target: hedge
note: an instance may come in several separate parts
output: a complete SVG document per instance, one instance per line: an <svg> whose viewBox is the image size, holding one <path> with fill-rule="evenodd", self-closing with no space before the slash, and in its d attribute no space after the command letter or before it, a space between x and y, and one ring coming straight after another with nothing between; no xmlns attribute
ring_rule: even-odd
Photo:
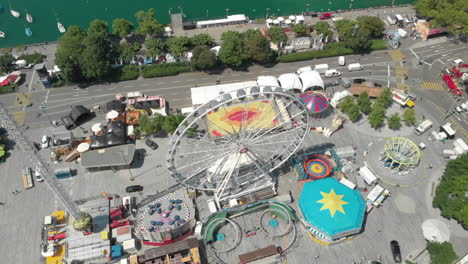
<svg viewBox="0 0 468 264"><path fill-rule="evenodd" d="M32 54L28 54L22 55L18 58L21 60L25 60L29 63L33 63L35 64L43 62L44 55L39 53L36 53Z"/></svg>
<svg viewBox="0 0 468 264"><path fill-rule="evenodd" d="M142 66L142 77L145 78L150 78L168 76L173 76L183 72L187 72L191 70L191 67L189 63L183 63L178 62L174 63L156 64L150 65L146 65Z"/></svg>
<svg viewBox="0 0 468 264"><path fill-rule="evenodd" d="M139 74L138 66L132 65L126 65L121 67L112 69L110 74L109 81L113 81L117 82L119 81L134 80L138 78Z"/></svg>
<svg viewBox="0 0 468 264"><path fill-rule="evenodd" d="M14 92L16 87L13 83L13 85L9 84L11 85L1 86L0 87L0 93L5 93Z"/></svg>
<svg viewBox="0 0 468 264"><path fill-rule="evenodd" d="M385 40L381 39L375 39L370 41L372 42L371 46L371 50L379 50L386 49L388 48L386 43Z"/></svg>
<svg viewBox="0 0 468 264"><path fill-rule="evenodd" d="M318 50L302 52L289 54L281 55L278 60L283 63L287 62L291 62L307 60L323 58L330 57L346 55L353 54L353 52L351 49L343 48L340 48L336 49L330 49Z"/></svg>

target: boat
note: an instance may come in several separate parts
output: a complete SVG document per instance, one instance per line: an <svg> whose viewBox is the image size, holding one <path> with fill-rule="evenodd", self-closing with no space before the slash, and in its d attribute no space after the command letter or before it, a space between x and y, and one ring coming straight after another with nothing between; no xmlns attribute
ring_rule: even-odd
<svg viewBox="0 0 468 264"><path fill-rule="evenodd" d="M25 30L25 34L29 37L33 36L32 35L32 30L30 28L26 27Z"/></svg>
<svg viewBox="0 0 468 264"><path fill-rule="evenodd" d="M4 32L0 31L0 36L1 38L5 38L6 36L6 34Z"/></svg>
<svg viewBox="0 0 468 264"><path fill-rule="evenodd" d="M10 12L12 15L12 16L17 18L20 17L20 13L16 11L11 8L11 4L9 0L8 0L10 11Z"/></svg>
<svg viewBox="0 0 468 264"><path fill-rule="evenodd" d="M26 17L27 22L32 23L33 23L33 17L28 13L27 12Z"/></svg>
<svg viewBox="0 0 468 264"><path fill-rule="evenodd" d="M59 22L57 22L57 25L58 29L61 33L65 33L66 31L65 27Z"/></svg>

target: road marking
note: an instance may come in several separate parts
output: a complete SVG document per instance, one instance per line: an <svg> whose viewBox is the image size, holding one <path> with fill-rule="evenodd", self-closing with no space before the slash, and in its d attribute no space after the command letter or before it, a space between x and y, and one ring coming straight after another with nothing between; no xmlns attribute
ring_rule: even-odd
<svg viewBox="0 0 468 264"><path fill-rule="evenodd" d="M407 76L408 68L408 67L397 66L396 68L395 66L395 76L403 78Z"/></svg>
<svg viewBox="0 0 468 264"><path fill-rule="evenodd" d="M171 83L177 83L181 81L179 81L171 81Z"/></svg>
<svg viewBox="0 0 468 264"><path fill-rule="evenodd" d="M468 140L468 133L459 123L459 122L454 119L453 116L452 116L447 119L456 129L455 130L459 131L461 133L465 140Z"/></svg>
<svg viewBox="0 0 468 264"><path fill-rule="evenodd" d="M125 88L132 88L134 86L130 85L128 86L123 87Z"/></svg>
<svg viewBox="0 0 468 264"><path fill-rule="evenodd" d="M145 84L141 84L140 86L147 86L149 84L143 83Z"/></svg>
<svg viewBox="0 0 468 264"><path fill-rule="evenodd" d="M25 121L26 113L26 111L17 111L19 112L14 112L12 113L13 117L16 121L18 125L23 125Z"/></svg>
<svg viewBox="0 0 468 264"><path fill-rule="evenodd" d="M18 94L15 99L15 106L24 106L29 104L32 94L30 93L20 93L22 94Z"/></svg>
<svg viewBox="0 0 468 264"><path fill-rule="evenodd" d="M403 61L405 57L404 56L401 52L400 50L392 50L388 52L388 53L394 62L395 61Z"/></svg>
<svg viewBox="0 0 468 264"><path fill-rule="evenodd" d="M201 80L206 80L211 78L204 77L206 78L201 78Z"/></svg>
<svg viewBox="0 0 468 264"><path fill-rule="evenodd" d="M232 74L232 76L239 76L241 74Z"/></svg>
<svg viewBox="0 0 468 264"><path fill-rule="evenodd" d="M109 88L109 90L113 90L118 88L116 87L111 87L113 88Z"/></svg>
<svg viewBox="0 0 468 264"><path fill-rule="evenodd" d="M419 59L420 58L411 48L410 50L417 59Z"/></svg>
<svg viewBox="0 0 468 264"><path fill-rule="evenodd" d="M82 95L80 94L74 94L73 97L76 97Z"/></svg>
<svg viewBox="0 0 468 264"><path fill-rule="evenodd" d="M403 83L397 83L397 89L405 91L410 91L410 88L408 87L409 86Z"/></svg>
<svg viewBox="0 0 468 264"><path fill-rule="evenodd" d="M429 82L422 82L422 87L427 90L437 90L441 91L445 90L442 85L441 83Z"/></svg>

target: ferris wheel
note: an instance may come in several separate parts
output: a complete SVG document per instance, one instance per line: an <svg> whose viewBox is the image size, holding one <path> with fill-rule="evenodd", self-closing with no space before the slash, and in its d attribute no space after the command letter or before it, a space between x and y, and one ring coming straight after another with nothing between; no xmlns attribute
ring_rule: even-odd
<svg viewBox="0 0 468 264"><path fill-rule="evenodd" d="M200 106L184 120L172 136L169 147L168 166L172 176L180 183L190 188L209 191L213 191L219 206L219 201L241 194L248 194L269 186L274 186L270 173L287 161L297 150L303 141L309 130L309 118L308 111L298 98L278 87L261 87L255 86L249 88L224 92L214 99Z"/></svg>

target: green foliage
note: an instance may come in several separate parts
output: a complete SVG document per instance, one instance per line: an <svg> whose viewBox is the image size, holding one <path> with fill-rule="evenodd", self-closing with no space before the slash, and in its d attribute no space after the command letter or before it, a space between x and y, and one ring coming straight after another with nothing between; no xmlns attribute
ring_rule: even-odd
<svg viewBox="0 0 468 264"><path fill-rule="evenodd" d="M182 122L185 118L183 115L177 114L179 115L170 115L165 117L162 127L167 133L172 134L175 132L178 127Z"/></svg>
<svg viewBox="0 0 468 264"><path fill-rule="evenodd" d="M124 66L116 68L111 69L109 79L109 81L119 81L134 80L138 78L139 74L138 67L134 65L124 65Z"/></svg>
<svg viewBox="0 0 468 264"><path fill-rule="evenodd" d="M335 25L338 32L338 36L340 40L345 40L351 38L355 29L355 27L357 24L357 22L353 20L345 19L343 19L336 22Z"/></svg>
<svg viewBox="0 0 468 264"><path fill-rule="evenodd" d="M272 42L276 44L287 41L288 39L288 38L284 31L282 27L276 26L272 26L274 27L269 28L267 32L267 33L270 37Z"/></svg>
<svg viewBox="0 0 468 264"><path fill-rule="evenodd" d="M381 39L372 39L374 40L370 40L371 44L370 49L373 50L379 50L386 49L388 48L386 43L385 40Z"/></svg>
<svg viewBox="0 0 468 264"><path fill-rule="evenodd" d="M393 94L391 89L389 88L384 88L384 90L381 95L377 98L377 104L379 104L385 108L387 108L391 106L393 102Z"/></svg>
<svg viewBox="0 0 468 264"><path fill-rule="evenodd" d="M374 103L372 110L368 117L371 127L376 128L383 126L384 123L386 110L385 109L382 105L378 103Z"/></svg>
<svg viewBox="0 0 468 264"><path fill-rule="evenodd" d="M163 25L161 24L154 18L155 14L155 9L151 8L147 11L141 10L136 13L135 16L139 25L138 29L136 31L137 34L142 35L151 36L153 37L161 34L164 30Z"/></svg>
<svg viewBox="0 0 468 264"><path fill-rule="evenodd" d="M361 112L367 115L371 112L372 108L370 99L367 92L365 91L358 95L357 104L358 105Z"/></svg>
<svg viewBox="0 0 468 264"><path fill-rule="evenodd" d="M466 0L418 0L415 5L417 11L421 16L434 18L430 22L431 28L441 27L446 27L447 31L455 35L466 34L468 33L468 18L467 20L468 6Z"/></svg>
<svg viewBox="0 0 468 264"><path fill-rule="evenodd" d="M374 16L361 16L356 19L360 27L360 29L365 29L365 31L369 33L368 37L372 39L374 39L381 38L385 29L385 25L383 21L378 17Z"/></svg>
<svg viewBox="0 0 468 264"><path fill-rule="evenodd" d="M188 63L180 63L175 63L156 64L148 65L144 65L141 67L142 73L142 77L146 78L150 78L168 76L172 76L177 75L182 72L186 72L191 70L191 68Z"/></svg>
<svg viewBox="0 0 468 264"><path fill-rule="evenodd" d="M189 39L190 41L191 46L195 47L199 46L203 46L212 47L213 43L214 45L214 40L209 34L201 33L203 34L199 34L195 35Z"/></svg>
<svg viewBox="0 0 468 264"><path fill-rule="evenodd" d="M227 66L238 67L242 65L246 61L246 57L244 53L243 37L241 33L231 31L227 31L222 34L222 43L221 48L218 55L221 62Z"/></svg>
<svg viewBox="0 0 468 264"><path fill-rule="evenodd" d="M34 53L32 54L26 54L22 55L17 59L21 60L25 60L29 63L38 64L38 63L42 63L44 58L46 56L40 53Z"/></svg>
<svg viewBox="0 0 468 264"><path fill-rule="evenodd" d="M372 43L371 42L369 38L370 37L370 33L369 29L364 28L360 28L355 31L355 32L354 36L347 38L345 41L347 47L353 50L354 53L364 54L370 51Z"/></svg>
<svg viewBox="0 0 468 264"><path fill-rule="evenodd" d="M119 44L118 48L120 55L121 59L122 57L124 61L128 62L132 60L135 54L134 48L132 43L128 42L124 42L124 43Z"/></svg>
<svg viewBox="0 0 468 264"><path fill-rule="evenodd" d="M274 54L270 47L270 42L261 34L256 34L250 38L246 38L244 41L245 55L253 61L260 64L267 64L273 62Z"/></svg>
<svg viewBox="0 0 468 264"><path fill-rule="evenodd" d="M397 130L401 128L401 119L398 113L396 113L394 114L388 118L388 124L389 128L393 130Z"/></svg>
<svg viewBox="0 0 468 264"><path fill-rule="evenodd" d="M403 119L406 125L411 126L409 125L414 125L416 122L416 117L414 109L410 108L408 108L404 110L403 115Z"/></svg>
<svg viewBox="0 0 468 264"><path fill-rule="evenodd" d="M129 21L128 20L119 18L120 19L114 19L112 24L113 34L122 38L129 34L133 29L134 25Z"/></svg>
<svg viewBox="0 0 468 264"><path fill-rule="evenodd" d="M340 103L338 106L340 110L346 113L348 112L350 108L354 105L354 98L351 96L346 96Z"/></svg>
<svg viewBox="0 0 468 264"><path fill-rule="evenodd" d="M193 55L191 59L191 63L194 69L199 70L206 70L214 68L216 66L217 62L216 56L214 52L210 50L207 46L197 46L193 51Z"/></svg>
<svg viewBox="0 0 468 264"><path fill-rule="evenodd" d="M108 35L103 35L101 31L96 33L89 33L87 37L82 41L85 47L83 51L79 60L83 77L89 80L102 80L106 77L110 70L111 50L111 44Z"/></svg>
<svg viewBox="0 0 468 264"><path fill-rule="evenodd" d="M461 223L464 229L468 229L468 195L467 197L468 189L468 154L464 154L456 159L448 162L440 183L437 187L435 196L433 202L434 207L440 208L442 216L455 219L460 223Z"/></svg>
<svg viewBox="0 0 468 264"><path fill-rule="evenodd" d="M350 49L344 48L341 48L337 49L330 49L318 50L301 52L297 53L287 54L282 55L279 57L279 61L284 63L287 62L291 62L307 60L323 58L330 57L353 54L352 53L354 52Z"/></svg>
<svg viewBox="0 0 468 264"><path fill-rule="evenodd" d="M17 52L18 50L18 52L26 50L26 45L20 45L15 48Z"/></svg>
<svg viewBox="0 0 468 264"><path fill-rule="evenodd" d="M358 121L361 117L361 114L359 106L353 103L353 105L348 109L347 114L351 121L354 122Z"/></svg>
<svg viewBox="0 0 468 264"><path fill-rule="evenodd" d="M5 55L0 56L0 67L2 71L6 71L8 70L8 66L13 62L14 58L10 53L6 53Z"/></svg>
<svg viewBox="0 0 468 264"><path fill-rule="evenodd" d="M308 29L306 25L304 24L297 24L293 26L293 31L299 36L303 36L307 35L308 31Z"/></svg>
<svg viewBox="0 0 468 264"><path fill-rule="evenodd" d="M91 22L90 23L88 30L88 34L90 35L94 35L95 34L100 35L106 37L108 36L109 27L107 22L97 19L96 19Z"/></svg>
<svg viewBox="0 0 468 264"><path fill-rule="evenodd" d="M428 242L427 249L430 255L431 263L444 264L450 264L454 263L457 258L457 256L455 252L451 243L447 242L440 243L436 243Z"/></svg>
<svg viewBox="0 0 468 264"><path fill-rule="evenodd" d="M73 82L77 82L82 80L82 75L79 60L82 54L85 47L83 41L87 34L84 30L77 26L70 26L65 33L59 40L57 49L55 55L55 61L58 66L61 70L62 75L66 81Z"/></svg>
<svg viewBox="0 0 468 264"><path fill-rule="evenodd" d="M139 125L139 130L147 135L156 133L163 129L169 133L174 133L174 132L182 121L186 118L182 115L176 115L164 116L157 114L150 116L144 115L140 118Z"/></svg>
<svg viewBox="0 0 468 264"><path fill-rule="evenodd" d="M316 31L318 35L324 33L324 34L330 29L330 25L326 22L322 21L318 22L312 27L316 30Z"/></svg>
<svg viewBox="0 0 468 264"><path fill-rule="evenodd" d="M189 50L190 40L186 37L173 37L169 39L168 38L167 44L171 53L172 54L178 56L182 56L184 52L188 51Z"/></svg>
<svg viewBox="0 0 468 264"><path fill-rule="evenodd" d="M152 57L158 57L159 55L164 53L164 52L167 48L167 46L165 42L158 38L147 38L144 43L144 44L146 48L146 55Z"/></svg>
<svg viewBox="0 0 468 264"><path fill-rule="evenodd" d="M3 93L5 93L14 92L16 88L16 84L9 84L11 85L1 86L0 87L0 94Z"/></svg>

